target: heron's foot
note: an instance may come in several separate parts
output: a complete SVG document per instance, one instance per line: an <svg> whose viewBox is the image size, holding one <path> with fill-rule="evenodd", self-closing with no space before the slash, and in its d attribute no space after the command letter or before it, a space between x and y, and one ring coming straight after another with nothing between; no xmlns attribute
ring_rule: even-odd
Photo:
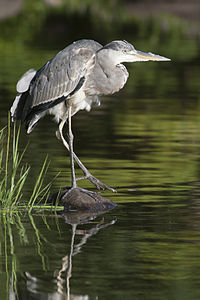
<svg viewBox="0 0 200 300"><path fill-rule="evenodd" d="M76 180L87 179L99 190L106 190L106 189L111 191L113 192L117 192L116 190L103 183L95 177L90 173L88 172L85 176L77 178L76 179Z"/></svg>

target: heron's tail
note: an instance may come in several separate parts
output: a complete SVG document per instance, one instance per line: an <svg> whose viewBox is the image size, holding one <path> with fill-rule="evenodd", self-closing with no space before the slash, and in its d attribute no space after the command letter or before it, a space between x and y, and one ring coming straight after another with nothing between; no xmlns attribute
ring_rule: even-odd
<svg viewBox="0 0 200 300"><path fill-rule="evenodd" d="M24 109L26 106L26 102L27 96L28 98L30 84L32 80L36 73L37 72L33 69L30 69L23 75L17 83L16 88L18 93L16 97L10 110L12 119L13 122L17 120L21 120L23 122L25 119L25 114Z"/></svg>

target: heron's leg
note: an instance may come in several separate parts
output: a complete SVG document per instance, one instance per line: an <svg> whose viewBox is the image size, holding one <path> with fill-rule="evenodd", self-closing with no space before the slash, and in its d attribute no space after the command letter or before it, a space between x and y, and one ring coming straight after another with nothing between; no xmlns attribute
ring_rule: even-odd
<svg viewBox="0 0 200 300"><path fill-rule="evenodd" d="M79 166L83 172L85 176L83 177L77 178L77 180L82 179L88 179L91 183L95 185L98 190L103 189L103 190L107 189L113 192L116 192L116 190L110 187L103 183L93 176L83 164L74 152L73 151L73 156ZM64 125L66 121L64 120L62 120L59 125L59 137L57 133L57 137L60 138L61 138L62 141L67 150L70 151L69 145L68 144L63 135L63 132L62 132Z"/></svg>
<svg viewBox="0 0 200 300"><path fill-rule="evenodd" d="M68 110L68 126L69 142L69 146L70 158L71 168L72 184L72 188L76 188L77 186L75 172L74 162L74 158L73 153L74 155L73 148L73 136L71 126L71 105Z"/></svg>
<svg viewBox="0 0 200 300"><path fill-rule="evenodd" d="M69 152L69 146L63 135L63 132L62 131L65 124L66 120L62 120L59 125L59 129L60 130L56 131L56 137L59 139L61 139L64 145L67 149Z"/></svg>

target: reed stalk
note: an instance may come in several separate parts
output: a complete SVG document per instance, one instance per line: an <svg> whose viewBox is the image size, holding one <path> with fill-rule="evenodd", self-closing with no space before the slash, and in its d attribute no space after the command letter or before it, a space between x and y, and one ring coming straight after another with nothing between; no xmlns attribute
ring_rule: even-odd
<svg viewBox="0 0 200 300"><path fill-rule="evenodd" d="M0 208L6 210L12 210L10 211L19 210L22 206L27 208L30 212L36 205L44 208L47 206L45 200L48 196L50 192L51 182L44 186L44 181L49 165L47 157L44 162L37 178L28 202L29 203L21 203L24 201L23 197L23 193L25 186L25 182L27 181L31 168L28 164L22 165L22 159L26 150L26 147L20 154L19 148L20 128L19 126L18 130L15 123L12 130L11 126L10 117L8 117L8 126L0 130L0 197ZM49 203L48 206L49 209Z"/></svg>

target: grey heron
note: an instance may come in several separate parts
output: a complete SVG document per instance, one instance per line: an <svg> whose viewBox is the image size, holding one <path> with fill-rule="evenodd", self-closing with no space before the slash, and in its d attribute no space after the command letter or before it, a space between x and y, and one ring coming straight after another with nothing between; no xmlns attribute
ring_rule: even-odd
<svg viewBox="0 0 200 300"><path fill-rule="evenodd" d="M123 88L128 78L129 74L126 68L122 63L127 62L150 61L170 61L168 58L150 53L138 51L131 44L126 41L119 40L113 41L104 46L93 40L82 39L71 44L61 51L37 71L33 69L28 70L19 80L16 87L17 95L11 108L11 115L13 121L21 120L21 122L26 121L27 134L31 132L39 120L47 114L53 115L59 124L59 129L57 132L57 137L62 140L64 145L70 153L72 189L77 187L77 179L75 174L74 159L83 171L83 178L87 178L95 185L97 189L107 189L114 192L115 190L103 183L93 176L83 164L73 150L73 136L71 126L71 117L80 110L90 110L93 103L100 103L99 96L113 94ZM63 126L68 121L68 143L63 136Z"/></svg>

